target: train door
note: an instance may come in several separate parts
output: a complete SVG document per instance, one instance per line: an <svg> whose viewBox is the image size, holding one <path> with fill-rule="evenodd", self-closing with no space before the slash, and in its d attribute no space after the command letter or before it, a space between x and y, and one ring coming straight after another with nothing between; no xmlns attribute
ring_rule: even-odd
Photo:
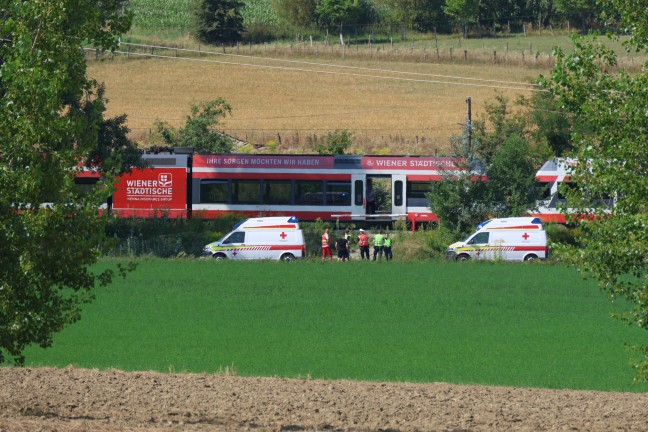
<svg viewBox="0 0 648 432"><path fill-rule="evenodd" d="M404 215L407 213L406 206L406 199L405 195L406 191L406 175L402 174L395 174L391 176L391 192L392 196L391 203L391 215Z"/></svg>
<svg viewBox="0 0 648 432"><path fill-rule="evenodd" d="M365 196L365 186L366 176L363 174L352 174L352 193L353 199L351 205L351 214L356 215L364 215L366 212L364 206L363 207Z"/></svg>

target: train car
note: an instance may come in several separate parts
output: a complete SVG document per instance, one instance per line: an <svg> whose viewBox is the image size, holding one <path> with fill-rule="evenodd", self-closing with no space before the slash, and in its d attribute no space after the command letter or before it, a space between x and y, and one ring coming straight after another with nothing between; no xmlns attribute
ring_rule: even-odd
<svg viewBox="0 0 648 432"><path fill-rule="evenodd" d="M567 200L563 190L565 186L570 187L576 187L576 184L571 180L570 175L573 168L577 162L575 159L565 158L555 158L544 163L538 171L536 175L536 182L542 191L542 199L538 201L536 209L528 214L538 217L545 223L558 223L563 224L567 222L567 215L577 219L589 217L590 211L585 214L580 214L576 209L566 208ZM615 205L613 197L605 197L592 203L592 205L601 206L609 208Z"/></svg>
<svg viewBox="0 0 648 432"><path fill-rule="evenodd" d="M224 213L234 212L251 216L267 216L296 215L300 220L311 221L318 219L328 220L388 222L405 219L413 223L432 222L438 220L428 207L428 201L425 195L429 190L431 181L440 181L444 173L450 173L457 169L451 157L375 156L341 155L337 156L307 155L232 155L193 155L191 187L191 209L193 217L212 218ZM373 184L378 182L389 191L389 208L373 212L370 205Z"/></svg>
<svg viewBox="0 0 648 432"><path fill-rule="evenodd" d="M142 158L150 164L149 168L135 169L128 173L121 176L116 183L111 206L113 214L122 217L131 217L152 218L159 217L182 218L190 217L191 213L190 179L191 169L191 150L177 149L171 152L156 154L143 154Z"/></svg>
<svg viewBox="0 0 648 432"><path fill-rule="evenodd" d="M426 196L433 182L458 173L454 158L423 156L299 155L261 155L239 154L215 155L193 155L191 149L177 148L160 153L144 154L143 159L149 162L150 168L136 170L119 178L110 206L114 214L124 217L212 218L227 213L235 213L248 217L293 215L304 221L324 220L329 221L388 223L398 220L407 220L414 228L416 224L435 222L439 219L428 208L429 202ZM562 183L569 183L569 172L575 161L568 159L555 159L546 162L536 174L537 185L543 190L543 197L528 215L538 217L545 223L566 223L566 218L562 211L566 201L559 188ZM388 195L385 205L373 212L369 203L373 185L378 184ZM97 181L94 173L91 177L79 181Z"/></svg>
<svg viewBox="0 0 648 432"><path fill-rule="evenodd" d="M566 223L565 215L561 212L561 208L565 205L565 198L560 192L559 188L560 184L568 181L569 168L572 162L571 160L563 159L554 159L544 163L536 174L536 183L541 191L541 199L537 202L537 208L529 214L538 217L545 223Z"/></svg>

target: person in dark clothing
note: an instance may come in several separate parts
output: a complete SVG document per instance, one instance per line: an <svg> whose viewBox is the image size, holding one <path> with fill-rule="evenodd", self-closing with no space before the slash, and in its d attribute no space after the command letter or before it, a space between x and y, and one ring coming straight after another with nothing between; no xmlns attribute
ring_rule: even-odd
<svg viewBox="0 0 648 432"><path fill-rule="evenodd" d="M335 247L337 251L338 257L338 261L344 261L348 260L349 251L348 248L348 240L344 237L346 236L341 236L336 240Z"/></svg>

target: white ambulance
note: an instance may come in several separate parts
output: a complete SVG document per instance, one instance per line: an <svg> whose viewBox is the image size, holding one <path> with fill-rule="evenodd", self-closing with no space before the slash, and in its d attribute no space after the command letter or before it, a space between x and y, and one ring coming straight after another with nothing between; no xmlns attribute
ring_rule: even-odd
<svg viewBox="0 0 648 432"><path fill-rule="evenodd" d="M218 241L206 245L203 250L203 255L213 257L217 259L261 259L291 261L296 258L303 258L305 254L305 245L303 233L299 226L297 218L293 216L283 217L265 217L248 219L235 225L233 230Z"/></svg>
<svg viewBox="0 0 648 432"><path fill-rule="evenodd" d="M451 244L446 251L446 258L461 261L473 259L486 260L531 261L538 259L546 259L548 255L546 232L539 217L514 217L488 220L478 225L477 231L469 236L463 241Z"/></svg>

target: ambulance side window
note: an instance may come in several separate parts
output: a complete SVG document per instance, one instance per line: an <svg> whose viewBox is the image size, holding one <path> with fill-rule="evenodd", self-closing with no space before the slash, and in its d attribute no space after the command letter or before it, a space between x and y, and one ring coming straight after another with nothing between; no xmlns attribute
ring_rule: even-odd
<svg viewBox="0 0 648 432"><path fill-rule="evenodd" d="M231 244L244 243L245 237L245 232L241 231L237 231L237 232L232 233L228 238L223 241L223 244Z"/></svg>
<svg viewBox="0 0 648 432"><path fill-rule="evenodd" d="M474 236L468 243L469 244L488 244L489 238L489 233L487 232L483 232L485 233L480 233Z"/></svg>

